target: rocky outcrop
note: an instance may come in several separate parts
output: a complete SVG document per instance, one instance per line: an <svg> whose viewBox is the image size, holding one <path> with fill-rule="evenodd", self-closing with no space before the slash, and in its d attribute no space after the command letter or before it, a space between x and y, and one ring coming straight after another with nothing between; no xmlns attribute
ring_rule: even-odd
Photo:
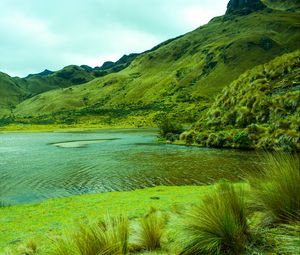
<svg viewBox="0 0 300 255"><path fill-rule="evenodd" d="M262 0L230 0L228 4L227 9L226 15L230 14L243 15L247 15L252 12L264 9L266 6L260 1Z"/></svg>

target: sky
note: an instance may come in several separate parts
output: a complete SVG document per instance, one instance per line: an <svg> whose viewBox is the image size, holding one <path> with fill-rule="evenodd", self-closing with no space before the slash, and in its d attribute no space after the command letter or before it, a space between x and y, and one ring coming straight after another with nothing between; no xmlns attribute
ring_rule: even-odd
<svg viewBox="0 0 300 255"><path fill-rule="evenodd" d="M46 69L55 71L71 64L81 65L100 66L106 61L116 61L125 54L143 52L166 40L191 31L204 24L214 17L225 13L228 0L0 0L0 71L15 76L23 77L31 73L38 73Z"/></svg>

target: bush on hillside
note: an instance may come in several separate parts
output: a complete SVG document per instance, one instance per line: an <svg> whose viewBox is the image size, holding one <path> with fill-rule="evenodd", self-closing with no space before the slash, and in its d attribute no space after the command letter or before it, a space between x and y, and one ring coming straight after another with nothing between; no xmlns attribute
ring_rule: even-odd
<svg viewBox="0 0 300 255"><path fill-rule="evenodd" d="M166 138L170 138L173 137L174 139L174 135L178 135L182 133L183 131L183 127L179 124L173 121L168 118L164 118L159 125L159 131L160 137Z"/></svg>
<svg viewBox="0 0 300 255"><path fill-rule="evenodd" d="M258 66L246 72L228 86L216 97L214 102L192 130L197 134L205 132L208 136L206 146L213 147L264 148L275 150L278 146L283 150L295 151L300 150L300 125L299 121L300 117L300 95L299 86L300 78L298 74L300 66L300 51L296 51L276 58L268 63ZM234 133L233 142L224 142L222 146L222 139L218 141L219 134L221 132ZM197 139L197 143L205 146L203 139Z"/></svg>

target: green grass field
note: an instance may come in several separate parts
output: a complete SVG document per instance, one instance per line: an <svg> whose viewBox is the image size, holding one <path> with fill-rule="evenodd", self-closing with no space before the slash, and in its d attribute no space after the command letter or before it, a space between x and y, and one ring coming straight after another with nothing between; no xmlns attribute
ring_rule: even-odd
<svg viewBox="0 0 300 255"><path fill-rule="evenodd" d="M72 228L76 223L90 219L99 219L108 213L115 215L121 212L127 212L130 219L140 217L146 213L150 207L155 207L167 212L182 210L183 207L199 201L203 195L207 194L212 188L212 186L184 186L180 187L157 187L125 192L116 192L76 196L72 197L56 199L50 199L42 203L21 205L0 208L0 249L3 250L8 247L15 247L26 241L35 240L42 250L50 241L49 237L54 237L63 233L63 231Z"/></svg>

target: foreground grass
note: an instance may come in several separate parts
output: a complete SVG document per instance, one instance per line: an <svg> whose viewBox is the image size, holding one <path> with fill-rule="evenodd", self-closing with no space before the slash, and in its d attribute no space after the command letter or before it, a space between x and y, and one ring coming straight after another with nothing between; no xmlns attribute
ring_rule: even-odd
<svg viewBox="0 0 300 255"><path fill-rule="evenodd" d="M112 217L107 215L105 219L91 223L87 223L78 225L75 232L68 234L61 238L53 241L52 245L47 253L54 255L115 255L128 254L129 223L127 217L121 215L117 217Z"/></svg>
<svg viewBox="0 0 300 255"><path fill-rule="evenodd" d="M263 156L266 164L257 175L253 176L249 179L252 189L252 198L254 206L258 210L265 211L266 213L264 221L265 224L288 223L300 221L300 200L299 196L300 192L300 162L297 155L285 154L272 154L270 153Z"/></svg>
<svg viewBox="0 0 300 255"><path fill-rule="evenodd" d="M191 208L185 219L185 232L187 232L184 236L183 243L185 242L183 250L180 254L182 255L205 254L244 254L247 243L250 239L251 233L250 235L249 226L247 222L247 207L244 193L241 189L237 189L231 184L225 182L219 184L214 192L212 192L204 197L202 203Z"/></svg>
<svg viewBox="0 0 300 255"><path fill-rule="evenodd" d="M158 187L126 192L116 192L76 196L67 198L53 199L37 204L19 205L1 208L0 211L0 253L7 247L14 247L18 246L22 243L32 240L39 244L40 248L49 246L49 237L60 236L64 230L85 221L89 219L97 219L104 216L109 212L112 215L117 215L121 212L128 212L129 219L137 218L146 214L151 206L166 212L175 212L181 208L197 201L212 191L213 186L184 186L180 187Z"/></svg>

